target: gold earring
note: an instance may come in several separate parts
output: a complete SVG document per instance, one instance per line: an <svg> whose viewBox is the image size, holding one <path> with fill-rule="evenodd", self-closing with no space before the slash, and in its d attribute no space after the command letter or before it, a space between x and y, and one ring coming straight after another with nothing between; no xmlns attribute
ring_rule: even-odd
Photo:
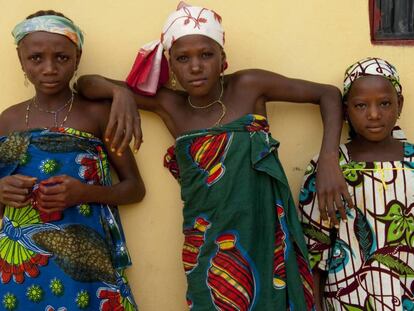
<svg viewBox="0 0 414 311"><path fill-rule="evenodd" d="M26 73L24 73L24 86L27 87L29 86L29 83L28 78Z"/></svg>
<svg viewBox="0 0 414 311"><path fill-rule="evenodd" d="M172 75L170 83L172 89L175 90L177 89L177 82L175 76L175 75L172 71L171 77Z"/></svg>

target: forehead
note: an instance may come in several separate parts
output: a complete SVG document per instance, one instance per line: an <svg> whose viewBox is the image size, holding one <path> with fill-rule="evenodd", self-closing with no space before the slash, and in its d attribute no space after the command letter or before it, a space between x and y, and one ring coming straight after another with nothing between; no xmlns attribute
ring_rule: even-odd
<svg viewBox="0 0 414 311"><path fill-rule="evenodd" d="M27 35L20 41L19 45L19 49L23 48L24 49L37 49L50 48L54 50L72 50L72 49L76 50L77 48L73 42L63 35L41 31L37 31Z"/></svg>
<svg viewBox="0 0 414 311"><path fill-rule="evenodd" d="M171 51L180 51L187 50L204 48L217 49L221 49L221 47L217 42L210 38L206 36L200 35L194 34L196 35L187 35L180 38L175 41L174 42L172 46Z"/></svg>
<svg viewBox="0 0 414 311"><path fill-rule="evenodd" d="M392 94L398 94L391 82L386 78L382 76L378 75L366 75L368 76L363 76L354 81L349 92L348 97L357 96L361 96L367 94L371 92L381 92L381 94L387 93Z"/></svg>

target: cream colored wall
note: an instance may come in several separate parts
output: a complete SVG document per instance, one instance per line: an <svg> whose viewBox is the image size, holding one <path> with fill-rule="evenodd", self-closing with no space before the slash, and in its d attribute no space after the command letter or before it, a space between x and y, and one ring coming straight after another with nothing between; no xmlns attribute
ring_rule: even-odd
<svg viewBox="0 0 414 311"><path fill-rule="evenodd" d="M368 16L368 0L327 1L323 0L304 1L300 0L271 0L249 1L245 0L207 1L195 0L191 3L213 8L222 15L226 32L226 49L231 72L244 68L263 68L293 77L334 84L340 88L344 69L355 60L367 56L379 56L387 59L399 69L403 84L406 103L400 124L404 127L409 138L413 139L414 123L408 121L414 113L414 108L410 103L414 98L414 90L410 88L414 81L414 48L372 46L369 39ZM107 0L0 0L0 83L2 91L0 95L0 110L34 95L33 90L23 86L23 79L10 32L14 25L28 15L40 9L54 9L62 12L74 20L85 32L86 43L79 74L97 73L120 79L125 78L139 46L158 37L164 19L175 6L177 1L167 0L144 1L140 0L111 1ZM121 213L134 264L129 270L129 278L141 311L169 310L174 311L185 310L185 281L180 259L180 251L182 242L181 225L182 220L179 187L162 165L165 149L174 142L160 120L149 113L142 113L144 137L144 144L136 157L147 187L147 196L141 204L122 207ZM268 113L274 137L281 141L280 155L296 198L306 162L318 151L322 129L317 107L309 105L292 105L284 103L268 103Z"/></svg>

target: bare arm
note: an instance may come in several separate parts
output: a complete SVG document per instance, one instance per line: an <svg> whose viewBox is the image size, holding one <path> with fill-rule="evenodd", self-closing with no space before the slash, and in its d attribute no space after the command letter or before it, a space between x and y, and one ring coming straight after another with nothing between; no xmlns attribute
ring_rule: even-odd
<svg viewBox="0 0 414 311"><path fill-rule="evenodd" d="M343 197L350 206L354 206L352 200L348 192L346 183L339 165L339 156L338 149L342 124L342 103L340 91L336 87L329 85L316 83L308 81L288 78L271 72L260 70L250 70L245 72L248 81L257 91L259 101L263 106L266 101L281 101L301 103L311 103L318 104L320 107L324 129L319 159L319 163L316 181L319 204L321 215L324 220L328 220L328 213L332 222L335 226L339 225L335 213L336 209L340 212L342 219L346 219L345 211L343 203Z"/></svg>
<svg viewBox="0 0 414 311"><path fill-rule="evenodd" d="M89 75L80 77L76 84L79 93L89 99L111 99L113 103L112 106L109 121L106 127L105 134L105 140L111 143L111 149L116 149L118 153L122 154L134 135L134 152L138 150L142 141L141 121L137 107L141 109L157 112L159 108L158 102L155 97L147 97L136 94L129 90L125 82L115 80L111 80L98 75Z"/></svg>

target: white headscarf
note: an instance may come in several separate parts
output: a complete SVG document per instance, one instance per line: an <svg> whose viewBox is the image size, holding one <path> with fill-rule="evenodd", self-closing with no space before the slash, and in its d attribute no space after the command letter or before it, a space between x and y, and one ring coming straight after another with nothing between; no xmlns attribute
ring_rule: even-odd
<svg viewBox="0 0 414 311"><path fill-rule="evenodd" d="M224 45L224 31L221 25L221 17L213 11L202 7L198 7L190 6L180 1L176 11L169 16L163 28L160 39L149 43L143 46L139 51L132 69L128 76L126 81L128 85L138 92L148 95L154 95L159 87L167 82L169 74L168 63L164 55L164 51L169 51L174 42L183 36L196 34L205 36L215 40L222 48Z"/></svg>

